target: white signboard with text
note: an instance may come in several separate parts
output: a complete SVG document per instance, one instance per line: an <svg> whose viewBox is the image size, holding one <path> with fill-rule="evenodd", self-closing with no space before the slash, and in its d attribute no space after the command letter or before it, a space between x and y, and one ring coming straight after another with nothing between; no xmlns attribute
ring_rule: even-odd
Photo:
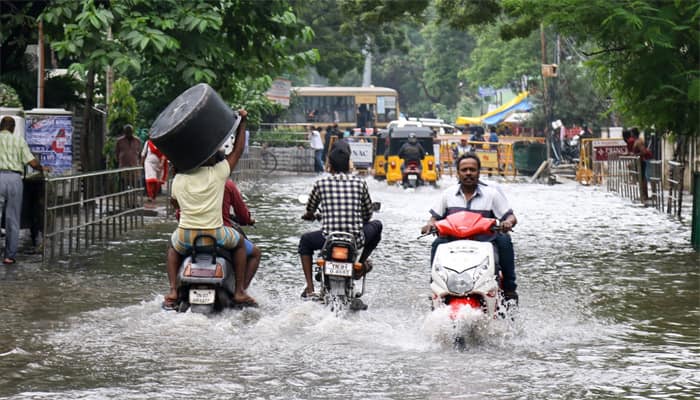
<svg viewBox="0 0 700 400"><path fill-rule="evenodd" d="M351 151L351 158L353 165L357 168L370 168L373 163L373 141L359 142L353 141L349 143Z"/></svg>

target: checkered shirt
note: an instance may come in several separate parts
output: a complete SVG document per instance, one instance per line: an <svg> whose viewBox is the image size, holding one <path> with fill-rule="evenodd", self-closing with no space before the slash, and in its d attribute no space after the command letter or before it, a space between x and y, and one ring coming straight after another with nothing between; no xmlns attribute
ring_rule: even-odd
<svg viewBox="0 0 700 400"><path fill-rule="evenodd" d="M363 224L369 221L372 215L371 200L366 182L356 176L343 173L336 173L320 179L315 183L307 203L306 211L313 214L318 207L322 215L322 230L325 237L331 232L338 231L354 234L356 241L356 247L361 248L364 244Z"/></svg>

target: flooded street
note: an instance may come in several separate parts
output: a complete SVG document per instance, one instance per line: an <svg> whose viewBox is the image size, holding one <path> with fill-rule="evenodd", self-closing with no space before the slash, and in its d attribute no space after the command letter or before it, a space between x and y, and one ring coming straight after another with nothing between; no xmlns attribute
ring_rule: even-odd
<svg viewBox="0 0 700 400"><path fill-rule="evenodd" d="M599 189L571 183L553 186L501 183L520 222L513 232L521 307L513 323L497 321L469 341L463 352L453 349L447 320L431 313L428 297L430 237L417 239L439 190L424 187L410 193L368 178L372 200L382 202L382 210L374 216L384 223L383 240L372 256L374 266L364 298L370 309L338 318L318 304L299 300L304 283L296 248L301 234L320 225L300 220L304 208L295 198L309 192L316 177L282 176L240 185L258 222L247 234L263 250L263 262L250 290L261 305L259 309L227 312L214 317L161 311L160 304L166 288L165 249L174 222L154 222L118 241L66 262L43 266L36 262L0 268L0 399L477 399L488 398L515 399L696 399L700 394L700 256L691 250L689 222L678 223L650 208L639 207ZM456 181L447 176L441 183L443 188Z"/></svg>

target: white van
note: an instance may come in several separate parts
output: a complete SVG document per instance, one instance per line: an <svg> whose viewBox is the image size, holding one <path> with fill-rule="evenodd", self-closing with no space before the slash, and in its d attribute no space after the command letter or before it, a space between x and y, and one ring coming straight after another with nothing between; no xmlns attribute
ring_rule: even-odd
<svg viewBox="0 0 700 400"><path fill-rule="evenodd" d="M389 122L387 126L387 130L397 127L409 127L413 126L420 127L428 127L436 131L438 135L453 134L462 134L453 126L445 123L443 119L427 118L409 118L405 119L400 119Z"/></svg>

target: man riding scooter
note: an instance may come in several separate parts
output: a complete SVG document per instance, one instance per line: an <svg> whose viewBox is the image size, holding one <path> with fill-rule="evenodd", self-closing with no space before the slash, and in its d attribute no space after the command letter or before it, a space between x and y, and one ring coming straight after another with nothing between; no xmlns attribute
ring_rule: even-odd
<svg viewBox="0 0 700 400"><path fill-rule="evenodd" d="M420 180L422 169L421 162L425 156L426 152L420 143L419 144L415 133L409 133L408 142L404 143L399 150L398 157L403 160L401 167L402 176L405 181L406 177L406 170L409 166L413 169L417 169L417 175Z"/></svg>

